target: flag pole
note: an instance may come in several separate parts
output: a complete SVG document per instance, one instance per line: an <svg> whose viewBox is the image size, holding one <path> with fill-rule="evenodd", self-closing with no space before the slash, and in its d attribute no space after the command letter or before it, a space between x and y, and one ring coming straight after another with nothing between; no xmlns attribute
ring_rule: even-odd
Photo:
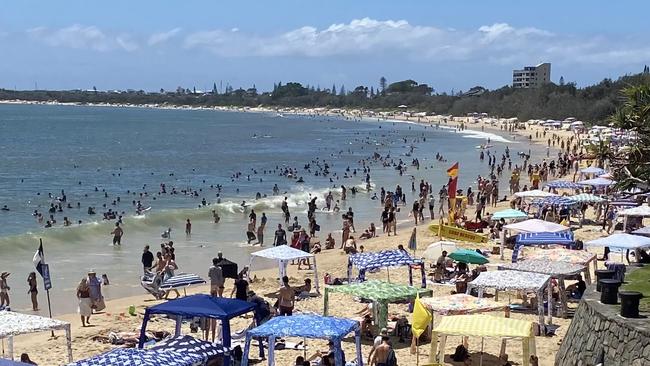
<svg viewBox="0 0 650 366"><path fill-rule="evenodd" d="M52 320L52 314L50 297L50 293L49 288L46 288L46 293L48 306L49 316ZM44 251L42 251L41 254L42 260L44 264L45 262ZM41 248L42 248L43 242L42 243L42 238L39 238L39 243ZM51 333L51 337L54 337L54 332L52 329Z"/></svg>

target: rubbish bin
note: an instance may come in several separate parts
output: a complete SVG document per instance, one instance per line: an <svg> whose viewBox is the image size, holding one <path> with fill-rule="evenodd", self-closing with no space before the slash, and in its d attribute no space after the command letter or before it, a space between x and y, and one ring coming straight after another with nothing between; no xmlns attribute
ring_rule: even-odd
<svg viewBox="0 0 650 366"><path fill-rule="evenodd" d="M601 279L599 282L601 289L601 303L606 304L617 304L618 300L618 289L622 282L612 279Z"/></svg>
<svg viewBox="0 0 650 366"><path fill-rule="evenodd" d="M639 318L639 304L640 300L643 296L642 293L635 291L620 291L619 295L621 302L621 310L620 315L626 318Z"/></svg>
<svg viewBox="0 0 650 366"><path fill-rule="evenodd" d="M615 271L609 270L596 270L595 272L597 285L596 287L596 291L601 292L601 289L600 280L605 279L611 279L615 276Z"/></svg>

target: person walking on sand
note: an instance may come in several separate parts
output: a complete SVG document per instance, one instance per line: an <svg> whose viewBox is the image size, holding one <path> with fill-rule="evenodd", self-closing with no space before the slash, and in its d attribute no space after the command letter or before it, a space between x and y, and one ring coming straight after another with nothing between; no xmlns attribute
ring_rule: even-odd
<svg viewBox="0 0 650 366"><path fill-rule="evenodd" d="M213 264L209 269L208 276L210 279L211 290L210 292L212 296L219 297L223 297L223 293L225 286L225 280L222 269L218 264L220 260L219 258L213 258L212 262Z"/></svg>
<svg viewBox="0 0 650 366"><path fill-rule="evenodd" d="M257 229L257 244L260 244L258 245L263 246L264 230L264 225L260 225Z"/></svg>
<svg viewBox="0 0 650 366"><path fill-rule="evenodd" d="M275 232L273 245L276 246L286 245L287 243L286 235L286 231L283 229L281 224L278 224L278 228Z"/></svg>
<svg viewBox="0 0 650 366"><path fill-rule="evenodd" d="M291 316L294 308L295 302L295 292L293 288L289 284L289 279L287 276L283 276L282 281L283 285L278 292L278 300L279 316Z"/></svg>
<svg viewBox="0 0 650 366"><path fill-rule="evenodd" d="M191 236L192 225L190 220L189 217L186 221L185 230L186 236L189 237Z"/></svg>
<svg viewBox="0 0 650 366"><path fill-rule="evenodd" d="M31 272L28 277L27 281L29 288L28 292L30 295L33 311L38 311L38 300L37 296L38 292L37 287L36 273L35 272Z"/></svg>
<svg viewBox="0 0 650 366"><path fill-rule="evenodd" d="M122 228L120 226L119 222L115 222L115 228L111 233L112 236L113 234L113 242L112 240L113 245L121 245L121 239L124 233Z"/></svg>
<svg viewBox="0 0 650 366"><path fill-rule="evenodd" d="M81 318L82 326L83 328L90 324L89 320L92 313L92 304L90 296L90 288L87 282L87 278L83 278L78 285L76 295L78 299L78 310Z"/></svg>
<svg viewBox="0 0 650 366"><path fill-rule="evenodd" d="M9 294L10 286L9 288L7 281L7 277L11 274L8 272L2 272L0 275L0 309L11 306L10 305L10 299Z"/></svg>

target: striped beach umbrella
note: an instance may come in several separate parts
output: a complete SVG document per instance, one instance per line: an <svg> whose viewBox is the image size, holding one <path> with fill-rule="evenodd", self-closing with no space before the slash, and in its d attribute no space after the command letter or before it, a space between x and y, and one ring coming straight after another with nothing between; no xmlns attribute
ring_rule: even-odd
<svg viewBox="0 0 650 366"><path fill-rule="evenodd" d="M568 181L560 180L557 180L549 182L544 186L557 189L578 189L583 188L583 186L577 183Z"/></svg>
<svg viewBox="0 0 650 366"><path fill-rule="evenodd" d="M551 197L547 197L533 200L532 203L533 205L544 206L542 205L560 206L564 207L576 205L577 201L565 196L553 196Z"/></svg>
<svg viewBox="0 0 650 366"><path fill-rule="evenodd" d="M562 245L571 245L574 241L573 234L570 232L540 232L536 233L522 233L517 235L516 240L517 245L549 245L553 244Z"/></svg>

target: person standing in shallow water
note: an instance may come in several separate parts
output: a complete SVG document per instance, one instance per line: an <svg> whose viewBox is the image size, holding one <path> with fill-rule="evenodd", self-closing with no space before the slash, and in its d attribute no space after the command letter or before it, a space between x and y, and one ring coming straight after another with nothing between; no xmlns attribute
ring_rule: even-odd
<svg viewBox="0 0 650 366"><path fill-rule="evenodd" d="M38 302L37 293L38 295L37 284L36 276L35 272L31 272L28 277L27 281L29 288L28 292L30 295L30 297L32 304L33 311L38 311Z"/></svg>
<svg viewBox="0 0 650 366"><path fill-rule="evenodd" d="M191 236L192 225L190 220L189 217L186 221L185 230L186 236L189 237Z"/></svg>
<svg viewBox="0 0 650 366"><path fill-rule="evenodd" d="M120 226L119 222L117 223L115 223L115 228L111 233L112 236L113 234L113 245L121 245L121 239L124 233L122 228Z"/></svg>

